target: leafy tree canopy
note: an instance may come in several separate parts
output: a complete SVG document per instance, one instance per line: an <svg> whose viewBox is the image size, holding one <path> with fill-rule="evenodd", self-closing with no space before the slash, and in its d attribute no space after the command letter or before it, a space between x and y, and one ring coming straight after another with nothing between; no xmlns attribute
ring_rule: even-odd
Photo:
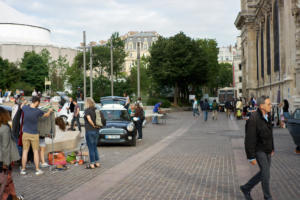
<svg viewBox="0 0 300 200"><path fill-rule="evenodd" d="M31 52L25 52L22 61L20 65L22 72L22 73L21 77L23 81L31 85L37 89L38 91L42 91L44 88L44 82L46 77L48 77L49 65L49 59L48 55L45 50L44 52L43 50L41 54L37 54L37 53L33 51Z"/></svg>

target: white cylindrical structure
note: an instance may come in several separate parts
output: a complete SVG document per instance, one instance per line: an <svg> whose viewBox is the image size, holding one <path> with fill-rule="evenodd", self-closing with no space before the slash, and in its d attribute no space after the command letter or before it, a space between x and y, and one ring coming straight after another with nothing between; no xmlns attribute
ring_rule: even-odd
<svg viewBox="0 0 300 200"><path fill-rule="evenodd" d="M50 30L42 27L30 25L23 24L9 23L0 23L0 42L3 43L22 43L43 44L51 44L50 35Z"/></svg>

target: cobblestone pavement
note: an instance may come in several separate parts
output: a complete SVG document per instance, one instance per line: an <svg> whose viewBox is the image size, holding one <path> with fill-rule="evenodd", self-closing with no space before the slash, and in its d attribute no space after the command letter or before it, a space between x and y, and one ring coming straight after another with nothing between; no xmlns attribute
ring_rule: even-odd
<svg viewBox="0 0 300 200"><path fill-rule="evenodd" d="M138 147L116 146L99 147L102 167L94 170L86 170L81 166L71 166L67 171L50 172L38 177L32 172L23 178L15 173L14 180L18 192L22 194L28 199L57 199L68 193L79 192L84 188L86 199L126 199L131 200L138 199L184 199L198 200L223 199L243 199L239 190L239 185L245 183L257 170L257 166L253 167L248 164L245 156L243 144L244 126L244 121L235 121L227 120L224 115L220 113L218 121L203 122L202 118L195 119L187 112L172 113L166 125L150 126L144 129L144 140L136 146ZM286 129L274 129L276 153L272 161L271 189L275 200L297 200L300 196L300 168L300 156L293 153L294 145ZM254 199L263 199L260 186L257 186L252 192ZM107 182L99 182L103 176L111 175L113 181ZM131 162L134 157L138 161L139 157L143 162ZM99 186L99 191L93 189L95 185ZM110 184L109 188L103 190L108 184ZM159 150L158 145L164 145ZM128 168L123 166L128 163ZM189 128L183 130L183 126ZM116 170L124 168L124 170Z"/></svg>

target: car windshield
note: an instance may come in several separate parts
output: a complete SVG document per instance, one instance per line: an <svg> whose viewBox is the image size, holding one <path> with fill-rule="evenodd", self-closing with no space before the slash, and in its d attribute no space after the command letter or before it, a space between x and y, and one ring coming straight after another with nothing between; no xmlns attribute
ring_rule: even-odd
<svg viewBox="0 0 300 200"><path fill-rule="evenodd" d="M122 100L118 99L103 99L105 100L101 100L101 104L103 105L110 104L119 104L124 106L126 102Z"/></svg>
<svg viewBox="0 0 300 200"><path fill-rule="evenodd" d="M294 114L294 119L299 119L300 121L300 110L296 110Z"/></svg>
<svg viewBox="0 0 300 200"><path fill-rule="evenodd" d="M111 121L128 121L130 120L127 110L102 110L102 112L106 120Z"/></svg>

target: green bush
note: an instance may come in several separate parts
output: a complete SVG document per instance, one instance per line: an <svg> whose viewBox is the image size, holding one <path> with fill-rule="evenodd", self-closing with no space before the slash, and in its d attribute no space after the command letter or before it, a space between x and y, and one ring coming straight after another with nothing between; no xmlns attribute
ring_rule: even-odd
<svg viewBox="0 0 300 200"><path fill-rule="evenodd" d="M158 102L162 102L162 106L161 107L165 108L169 108L171 106L171 102L168 100L163 98L159 98L151 97L147 100L147 105L154 105L158 103Z"/></svg>
<svg viewBox="0 0 300 200"><path fill-rule="evenodd" d="M10 89L13 91L16 91L16 89L23 90L24 90L25 97L26 96L31 96L32 92L34 89L34 87L27 83L23 82L18 82L14 84L13 84Z"/></svg>

